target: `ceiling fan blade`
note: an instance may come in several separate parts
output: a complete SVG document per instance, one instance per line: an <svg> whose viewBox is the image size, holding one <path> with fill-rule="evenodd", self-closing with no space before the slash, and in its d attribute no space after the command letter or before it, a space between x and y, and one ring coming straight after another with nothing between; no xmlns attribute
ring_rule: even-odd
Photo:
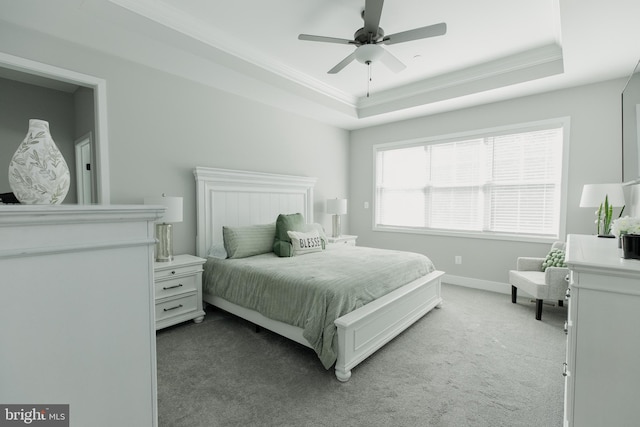
<svg viewBox="0 0 640 427"><path fill-rule="evenodd" d="M384 51L380 57L381 62L386 66L393 72L397 73L405 69L406 65L403 63L396 57L386 50L382 50Z"/></svg>
<svg viewBox="0 0 640 427"><path fill-rule="evenodd" d="M386 36L383 38L382 43L389 45L398 43L438 36L446 34L447 28L446 23L440 23L429 26L422 27Z"/></svg>
<svg viewBox="0 0 640 427"><path fill-rule="evenodd" d="M339 72L356 58L356 51L355 51L349 55L340 62L330 70L329 69L328 74L335 74Z"/></svg>
<svg viewBox="0 0 640 427"><path fill-rule="evenodd" d="M366 33L372 33L375 38L378 32L380 19L381 17L384 0L366 0L365 4L364 15L364 29Z"/></svg>
<svg viewBox="0 0 640 427"><path fill-rule="evenodd" d="M342 44L356 44L355 40L350 40L346 39L329 37L312 35L304 34L300 34L298 37L299 40L311 41L320 42L324 42Z"/></svg>

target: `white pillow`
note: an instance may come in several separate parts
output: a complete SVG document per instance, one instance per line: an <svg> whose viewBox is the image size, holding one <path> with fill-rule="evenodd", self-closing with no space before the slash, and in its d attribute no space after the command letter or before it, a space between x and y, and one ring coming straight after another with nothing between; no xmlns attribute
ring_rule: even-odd
<svg viewBox="0 0 640 427"><path fill-rule="evenodd" d="M293 256L301 255L314 252L319 252L323 250L323 243L319 233L317 230L307 232L287 231L289 237L293 248Z"/></svg>
<svg viewBox="0 0 640 427"><path fill-rule="evenodd" d="M327 239L324 229L322 225L318 223L310 223L312 224L307 224L305 225L303 230L302 231L306 232L310 232L315 230L318 232L319 236L323 242L323 246L322 249L326 249Z"/></svg>
<svg viewBox="0 0 640 427"><path fill-rule="evenodd" d="M222 259L226 259L228 255L224 246L224 244L220 243L214 243L210 248L207 254L208 257L210 257Z"/></svg>

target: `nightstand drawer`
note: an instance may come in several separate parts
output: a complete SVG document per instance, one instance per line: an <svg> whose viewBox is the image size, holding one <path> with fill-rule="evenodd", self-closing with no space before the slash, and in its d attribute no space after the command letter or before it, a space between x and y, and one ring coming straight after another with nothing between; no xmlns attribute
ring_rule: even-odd
<svg viewBox="0 0 640 427"><path fill-rule="evenodd" d="M193 293L193 294L157 303L155 308L156 316L156 321L158 321L185 313L197 310L197 293Z"/></svg>
<svg viewBox="0 0 640 427"><path fill-rule="evenodd" d="M327 240L329 244L339 245L356 246L356 241L358 236L352 235L340 235L342 236L334 237L328 237Z"/></svg>
<svg viewBox="0 0 640 427"><path fill-rule="evenodd" d="M205 314L202 304L202 285L203 265L207 260L187 254L175 255L173 260L169 262L154 262L154 280L156 329L160 329L189 320L199 323L203 321Z"/></svg>
<svg viewBox="0 0 640 427"><path fill-rule="evenodd" d="M156 278L155 285L155 297L158 299L183 293L197 290L196 275L191 274L187 276L179 277L168 279L162 279Z"/></svg>
<svg viewBox="0 0 640 427"><path fill-rule="evenodd" d="M172 268L162 269L156 267L154 276L156 280L166 278L174 277L178 277L184 275L194 274L203 270L201 265L189 265L185 266L176 266Z"/></svg>

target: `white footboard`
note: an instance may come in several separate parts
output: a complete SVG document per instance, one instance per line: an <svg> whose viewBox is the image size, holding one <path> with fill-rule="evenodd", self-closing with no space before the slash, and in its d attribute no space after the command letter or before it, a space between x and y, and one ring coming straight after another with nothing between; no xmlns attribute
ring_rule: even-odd
<svg viewBox="0 0 640 427"><path fill-rule="evenodd" d="M362 361L419 319L432 309L441 303L441 276L445 273L441 271L435 271L410 283L350 313L339 318L334 322L337 327L338 337L338 354L335 369L336 378L341 381L348 381L351 375L351 369Z"/></svg>

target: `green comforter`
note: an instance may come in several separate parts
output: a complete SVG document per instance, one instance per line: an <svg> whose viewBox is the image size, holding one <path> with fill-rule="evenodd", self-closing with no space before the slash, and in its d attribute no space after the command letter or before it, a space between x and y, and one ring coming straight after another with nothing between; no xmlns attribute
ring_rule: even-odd
<svg viewBox="0 0 640 427"><path fill-rule="evenodd" d="M204 281L204 291L241 306L252 309L269 318L302 328L304 337L316 352L326 369L330 368L336 360L337 336L334 320L386 294L395 289L435 270L433 264L426 256L414 253L343 245L335 245L324 251L287 258L281 258L271 253L239 259L223 259L209 258L205 266Z"/></svg>

